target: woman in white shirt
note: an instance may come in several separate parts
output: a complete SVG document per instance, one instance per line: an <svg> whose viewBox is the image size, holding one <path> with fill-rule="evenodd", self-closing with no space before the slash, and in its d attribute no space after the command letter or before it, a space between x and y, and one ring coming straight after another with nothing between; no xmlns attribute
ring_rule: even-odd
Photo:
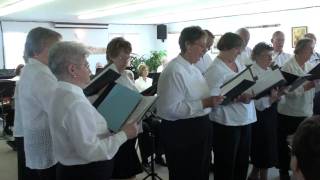
<svg viewBox="0 0 320 180"><path fill-rule="evenodd" d="M308 81L293 91L286 94L285 95L278 104L278 139L279 171L281 180L285 180L290 179L288 172L289 168L290 156L287 139L288 135L294 134L298 126L305 118L313 115L313 100L315 93L315 81ZM297 42L294 52L295 55L286 62L282 68L283 71L300 76L306 75L312 68L311 64L307 63L313 53L314 47L315 45L313 39L302 39Z"/></svg>
<svg viewBox="0 0 320 180"><path fill-rule="evenodd" d="M113 163L112 159L117 152L120 146L128 139L136 137L138 128L136 124L129 124L124 126L120 132L113 134L108 131L108 126L105 120L91 104L84 94L82 89L90 82L90 72L89 65L86 59L88 52L84 46L75 42L59 42L50 49L49 56L49 67L58 80L58 85L52 95L49 105L49 114L50 130L52 134L54 154L59 163L57 167L57 180L84 179L105 180L110 178L112 171Z"/></svg>
<svg viewBox="0 0 320 180"><path fill-rule="evenodd" d="M126 69L130 61L130 55L132 48L130 42L121 37L119 37L111 40L107 46L107 50L106 54L109 65L111 62L112 64L110 67L121 75L116 81L116 83L120 84L134 91L138 91L135 85L133 80L128 76L128 72ZM137 138L135 138L128 141L122 145L117 153L114 158L114 167L112 175L112 179L123 179L134 178L136 174L138 174L142 172L141 164L137 153L135 147L136 142Z"/></svg>
<svg viewBox="0 0 320 180"><path fill-rule="evenodd" d="M151 85L152 87L152 81L153 81L152 79L148 77L149 71L149 69L147 65L144 64L140 64L138 68L139 78L135 80L135 84L137 88L139 91L140 92L141 92L150 87Z"/></svg>
<svg viewBox="0 0 320 180"><path fill-rule="evenodd" d="M209 116L213 126L213 140L214 162L215 166L214 175L214 179L221 180L246 180L249 161L250 144L251 136L251 123L256 122L256 115L254 103L251 99L252 95L248 94L242 94L232 102L225 105L221 105L213 109ZM236 59L240 52L243 45L243 41L239 35L232 33L226 33L220 39L217 46L220 51L218 55L204 75L209 86L210 91L210 95L217 96L215 95L220 95L221 91L220 87L243 70L246 69Z"/></svg>
<svg viewBox="0 0 320 180"><path fill-rule="evenodd" d="M163 144L168 167L170 180L208 180L209 176L209 157L211 150L212 128L208 116L211 107L214 107L223 101L223 97L219 96L213 97L209 95L209 90L206 82L202 74L194 65L204 55L206 48L206 33L198 26L192 26L183 29L179 38L179 43L181 52L176 58L171 61L161 74L159 79L157 91L158 96L157 107L157 113L162 119L160 127L160 134Z"/></svg>
<svg viewBox="0 0 320 180"><path fill-rule="evenodd" d="M277 159L277 117L276 102L279 98L279 94L277 88L271 90L267 96L261 98L254 101L256 109L257 117L257 122L253 123L252 128L251 155L250 155L253 166L251 173L248 180L268 180L268 169L276 165ZM254 75L259 79L265 75L264 74L273 70L269 67L272 63L272 52L273 48L269 45L263 42L259 43L253 48L251 58L253 61L252 70Z"/></svg>

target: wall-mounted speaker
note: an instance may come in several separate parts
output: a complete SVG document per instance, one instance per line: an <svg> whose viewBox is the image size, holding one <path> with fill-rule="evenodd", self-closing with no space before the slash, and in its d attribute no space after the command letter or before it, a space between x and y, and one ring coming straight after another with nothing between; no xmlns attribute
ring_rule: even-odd
<svg viewBox="0 0 320 180"><path fill-rule="evenodd" d="M163 24L159 25L157 25L157 39L161 39L163 42L166 38L167 40L167 26Z"/></svg>

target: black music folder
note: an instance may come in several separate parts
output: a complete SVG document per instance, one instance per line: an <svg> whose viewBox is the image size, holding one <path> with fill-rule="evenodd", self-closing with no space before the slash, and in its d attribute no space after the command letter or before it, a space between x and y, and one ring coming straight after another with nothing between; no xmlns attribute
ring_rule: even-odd
<svg viewBox="0 0 320 180"><path fill-rule="evenodd" d="M221 91L221 95L226 97L222 103L222 105L225 105L229 103L234 99L240 95L244 92L249 88L255 84L256 79L253 75L251 68L251 65L249 65L248 67L231 79L224 84L220 87Z"/></svg>
<svg viewBox="0 0 320 180"><path fill-rule="evenodd" d="M157 83L152 83L154 84L140 93L141 94L145 96L154 96L157 92Z"/></svg>
<svg viewBox="0 0 320 180"><path fill-rule="evenodd" d="M97 93L104 87L110 83L116 81L120 76L120 74L109 68L111 64L109 64L98 74L96 75L84 89L84 94L87 96L91 96Z"/></svg>
<svg viewBox="0 0 320 180"><path fill-rule="evenodd" d="M298 88L299 87L307 81L311 81L313 80L320 79L320 63L313 68L305 75L304 76L300 76L286 72L282 71L282 73L287 81L287 85L290 85L289 90L287 91L291 92Z"/></svg>
<svg viewBox="0 0 320 180"><path fill-rule="evenodd" d="M118 132L125 123L129 123L135 121L140 121L143 116L154 103L157 97L153 96L143 96L139 93L119 84L111 83L105 89L102 93L93 104L93 105L104 118L107 122L109 129L114 132Z"/></svg>
<svg viewBox="0 0 320 180"><path fill-rule="evenodd" d="M269 95L271 90L274 88L283 86L284 84L285 86L286 81L279 68L274 70L270 70L263 74L263 76L259 77L254 85L247 90L246 93L253 93L254 95L254 99L258 99L265 96Z"/></svg>

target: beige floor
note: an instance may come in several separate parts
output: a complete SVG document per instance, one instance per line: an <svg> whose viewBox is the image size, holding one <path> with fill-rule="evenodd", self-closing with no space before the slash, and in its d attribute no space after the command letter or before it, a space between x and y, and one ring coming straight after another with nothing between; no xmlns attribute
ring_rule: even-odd
<svg viewBox="0 0 320 180"><path fill-rule="evenodd" d="M16 152L11 149L10 148L6 143L4 139L0 137L0 180L17 180L17 165ZM156 171L160 177L164 180L168 180L168 171L166 167L158 166L156 166ZM270 178L270 180L278 180L278 174L277 170L273 168L270 172L269 174ZM143 173L138 175L136 179L138 180L142 180L146 175L146 173ZM213 177L211 173L210 178L210 180L213 180ZM151 178L148 178L148 180L151 180Z"/></svg>

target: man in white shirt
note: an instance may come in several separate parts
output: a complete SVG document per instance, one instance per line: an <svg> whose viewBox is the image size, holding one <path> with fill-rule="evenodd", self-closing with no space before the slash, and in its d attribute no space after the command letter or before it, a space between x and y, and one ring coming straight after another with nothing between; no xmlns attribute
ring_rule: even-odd
<svg viewBox="0 0 320 180"><path fill-rule="evenodd" d="M57 162L53 154L52 145L52 141L49 127L48 116L48 100L57 82L56 79L47 66L48 62L48 50L53 44L61 39L61 35L58 33L49 29L38 27L33 29L28 33L25 45L24 55L28 62L22 72L18 89L19 93L19 100L18 104L21 114L22 119L26 165L29 168L38 176L34 177L26 177L33 180L38 179L55 179L55 166Z"/></svg>
<svg viewBox="0 0 320 180"><path fill-rule="evenodd" d="M248 65L252 64L251 55L252 49L248 47L247 46L250 39L250 35L249 31L245 28L241 28L237 30L236 33L237 34L240 36L244 43L240 54L238 55L237 60L241 65Z"/></svg>
<svg viewBox="0 0 320 180"><path fill-rule="evenodd" d="M292 55L287 53L283 52L283 47L285 39L284 33L280 31L276 31L275 33L274 31L271 41L273 46L272 59L273 59L274 65L279 65L277 66L282 67L289 59Z"/></svg>
<svg viewBox="0 0 320 180"><path fill-rule="evenodd" d="M203 30L205 31L207 35L206 52L200 59L197 63L194 64L201 72L203 75L209 67L213 61L213 60L209 54L214 41L215 36L208 30Z"/></svg>

